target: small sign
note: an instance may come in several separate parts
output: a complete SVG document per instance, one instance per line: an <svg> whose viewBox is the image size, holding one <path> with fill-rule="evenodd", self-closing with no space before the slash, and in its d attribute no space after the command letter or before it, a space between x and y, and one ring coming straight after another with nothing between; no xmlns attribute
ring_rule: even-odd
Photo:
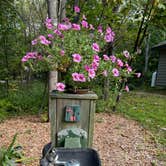
<svg viewBox="0 0 166 166"><path fill-rule="evenodd" d="M68 122L79 122L80 120L80 106L78 105L69 105L65 107L65 121Z"/></svg>

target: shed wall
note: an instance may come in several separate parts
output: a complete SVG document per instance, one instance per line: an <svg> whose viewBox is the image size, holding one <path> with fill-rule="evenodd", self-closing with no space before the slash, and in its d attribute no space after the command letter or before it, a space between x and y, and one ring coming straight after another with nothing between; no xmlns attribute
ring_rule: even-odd
<svg viewBox="0 0 166 166"><path fill-rule="evenodd" d="M163 50L160 50L159 54L160 54L159 58L158 69L156 81L156 85L159 86L166 86L166 49L161 49Z"/></svg>

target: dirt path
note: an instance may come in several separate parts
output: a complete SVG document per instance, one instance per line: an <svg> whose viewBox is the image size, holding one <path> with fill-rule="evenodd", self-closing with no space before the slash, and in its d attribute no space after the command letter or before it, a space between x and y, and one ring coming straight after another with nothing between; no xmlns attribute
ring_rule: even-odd
<svg viewBox="0 0 166 166"><path fill-rule="evenodd" d="M159 161L154 157L158 149L156 148L155 144L150 141L150 138L146 131L135 122L136 121L129 120L117 115L97 114L96 117L95 127L94 134L94 144L93 146L99 153L103 166L151 166L155 164L160 166L164 166L166 163ZM41 123L39 118L34 116L28 116L30 117L14 118L6 121L0 125L0 146L7 145L11 142L13 136L17 131L18 135L17 142L22 146L25 153L25 156L34 158L30 163L26 164L26 166L35 166L39 165L38 162L41 155L41 151L44 145L50 141L50 127L49 123Z"/></svg>

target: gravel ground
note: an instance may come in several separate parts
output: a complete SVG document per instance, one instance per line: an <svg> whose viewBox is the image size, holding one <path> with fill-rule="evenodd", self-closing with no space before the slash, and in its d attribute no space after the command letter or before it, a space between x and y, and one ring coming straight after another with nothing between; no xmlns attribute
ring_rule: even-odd
<svg viewBox="0 0 166 166"><path fill-rule="evenodd" d="M151 140L150 134L134 121L126 119L118 115L110 114L96 114L96 119L95 124L94 135L93 148L97 150L100 156L102 162L102 166L151 166L156 165L162 166L166 165L163 161L158 161L155 156L160 149ZM25 156L29 159L28 163L21 165L32 166L38 166L39 160L41 156L41 151L44 145L50 142L50 123L41 123L39 118L35 116L28 116L26 117L22 117L14 118L7 120L3 123L0 124L0 146L7 146L11 142L12 138L17 131L18 135L16 144L22 145Z"/></svg>

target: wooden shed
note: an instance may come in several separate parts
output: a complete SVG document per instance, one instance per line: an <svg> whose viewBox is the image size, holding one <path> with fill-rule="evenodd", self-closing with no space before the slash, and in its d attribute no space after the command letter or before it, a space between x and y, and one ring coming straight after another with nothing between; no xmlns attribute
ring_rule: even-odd
<svg viewBox="0 0 166 166"><path fill-rule="evenodd" d="M155 85L158 86L166 86L166 40L152 47L152 50L156 50L154 51L158 52L159 56L158 67L157 72L156 81Z"/></svg>

